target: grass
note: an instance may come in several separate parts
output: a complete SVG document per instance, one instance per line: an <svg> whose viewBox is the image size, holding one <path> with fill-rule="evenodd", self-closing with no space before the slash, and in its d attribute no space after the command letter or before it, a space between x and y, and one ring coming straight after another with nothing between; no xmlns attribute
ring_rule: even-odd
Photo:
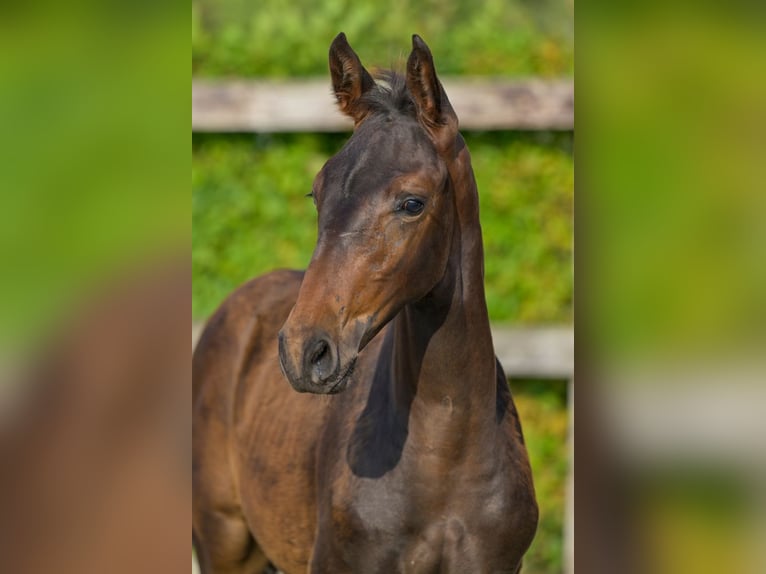
<svg viewBox="0 0 766 574"><path fill-rule="evenodd" d="M192 208L193 315L197 320L208 316L232 290L249 278L279 267L306 268L316 239L314 206L306 196L314 176L326 159L340 147L347 136L318 134L213 136L193 135ZM485 243L485 268L488 304L492 320L500 322L532 323L572 321L572 239L573 171L571 134L486 133L466 135L472 154L481 200L481 218Z"/></svg>

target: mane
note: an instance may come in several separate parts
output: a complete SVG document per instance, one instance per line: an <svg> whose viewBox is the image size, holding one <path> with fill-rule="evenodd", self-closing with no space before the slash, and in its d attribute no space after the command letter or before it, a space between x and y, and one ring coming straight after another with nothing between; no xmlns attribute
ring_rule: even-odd
<svg viewBox="0 0 766 574"><path fill-rule="evenodd" d="M376 82L376 87L362 96L362 102L367 105L373 113L397 113L412 117L416 116L415 106L403 75L391 70L376 70L373 75Z"/></svg>

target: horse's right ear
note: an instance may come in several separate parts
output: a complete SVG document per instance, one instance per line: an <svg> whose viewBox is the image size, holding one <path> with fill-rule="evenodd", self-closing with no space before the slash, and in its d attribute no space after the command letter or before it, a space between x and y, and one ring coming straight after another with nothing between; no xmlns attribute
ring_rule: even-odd
<svg viewBox="0 0 766 574"><path fill-rule="evenodd" d="M329 52L329 64L334 92L341 111L352 118L357 125L368 114L368 109L361 101L362 96L374 87L375 83L372 77L362 65L359 58L348 43L344 33L340 33L332 42Z"/></svg>

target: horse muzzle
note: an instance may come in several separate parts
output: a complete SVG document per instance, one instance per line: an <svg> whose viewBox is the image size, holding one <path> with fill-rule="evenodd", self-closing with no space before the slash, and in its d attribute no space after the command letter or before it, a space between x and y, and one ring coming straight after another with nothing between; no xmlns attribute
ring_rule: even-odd
<svg viewBox="0 0 766 574"><path fill-rule="evenodd" d="M290 336L284 327L279 334L279 358L282 371L292 386L296 391L320 394L335 394L345 389L352 375L356 361L356 354L351 359L343 361L337 345L327 336L318 332L304 337Z"/></svg>

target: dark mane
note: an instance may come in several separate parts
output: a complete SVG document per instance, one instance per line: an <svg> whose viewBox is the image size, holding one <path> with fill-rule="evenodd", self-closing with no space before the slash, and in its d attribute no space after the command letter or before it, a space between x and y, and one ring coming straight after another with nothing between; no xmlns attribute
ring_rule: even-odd
<svg viewBox="0 0 766 574"><path fill-rule="evenodd" d="M414 103L406 84L405 77L397 72L389 70L380 70L373 73L376 81L376 87L362 96L362 100L373 113L398 113L415 118L416 113Z"/></svg>

